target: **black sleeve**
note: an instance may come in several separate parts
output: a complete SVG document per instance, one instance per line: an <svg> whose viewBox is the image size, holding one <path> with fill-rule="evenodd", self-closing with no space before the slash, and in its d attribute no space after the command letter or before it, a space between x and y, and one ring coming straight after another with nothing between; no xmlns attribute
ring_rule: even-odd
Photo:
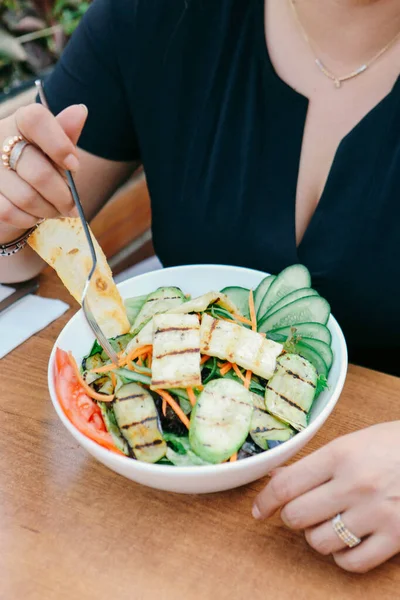
<svg viewBox="0 0 400 600"><path fill-rule="evenodd" d="M114 11L127 4L118 0L95 0L87 12L68 44L57 66L45 83L45 90L51 110L55 114L72 104L86 103L89 111L88 118L79 142L79 147L95 155L118 161L139 160L140 154L134 128L131 108L126 96L124 80L120 67L119 53L123 49L121 42L125 35L133 35L134 31L126 32L121 30L121 14L115 19Z"/></svg>

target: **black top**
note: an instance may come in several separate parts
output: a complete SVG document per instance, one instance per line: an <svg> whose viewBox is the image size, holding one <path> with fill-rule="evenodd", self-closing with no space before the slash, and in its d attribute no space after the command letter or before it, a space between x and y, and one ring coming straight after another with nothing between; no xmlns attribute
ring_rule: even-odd
<svg viewBox="0 0 400 600"><path fill-rule="evenodd" d="M71 103L86 103L90 112L79 146L94 154L116 160L140 159L145 167L152 203L155 250L165 266L193 263L221 263L239 265L276 273L288 265L301 261L310 269L314 287L331 303L332 311L345 332L352 361L400 375L400 271L399 267L400 169L400 77L391 92L342 140L337 152L320 203L298 249L295 240L295 199L302 138L309 101L281 80L272 67L265 43L262 0L95 0L46 87L52 110L59 111Z"/></svg>

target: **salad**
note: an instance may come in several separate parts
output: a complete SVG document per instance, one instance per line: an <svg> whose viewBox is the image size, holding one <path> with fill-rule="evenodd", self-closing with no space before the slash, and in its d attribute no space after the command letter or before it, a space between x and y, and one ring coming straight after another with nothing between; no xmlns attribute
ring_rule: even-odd
<svg viewBox="0 0 400 600"><path fill-rule="evenodd" d="M125 300L126 313L130 323L130 332L109 339L118 354L119 364L113 364L96 341L78 366L72 355L57 347L55 366L55 386L60 405L68 418L84 435L112 451L143 462L180 466L217 464L239 460L267 451L287 441L306 427L314 400L327 385L327 378L333 362L330 332L326 325L330 315L330 305L311 286L310 272L302 265L292 265L279 274L265 277L254 291L234 286L193 298L177 287L161 287L147 295Z"/></svg>

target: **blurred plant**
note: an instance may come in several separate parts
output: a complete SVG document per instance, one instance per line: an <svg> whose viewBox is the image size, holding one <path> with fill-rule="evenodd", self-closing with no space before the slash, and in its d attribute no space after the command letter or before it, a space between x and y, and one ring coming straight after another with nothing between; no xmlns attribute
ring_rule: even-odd
<svg viewBox="0 0 400 600"><path fill-rule="evenodd" d="M66 35L71 35L78 25L82 17L89 7L90 3L89 1L82 1L76 0L75 2L71 0L57 0L52 13L55 20L57 20L63 29Z"/></svg>
<svg viewBox="0 0 400 600"><path fill-rule="evenodd" d="M2 0L0 7L0 92L8 93L25 81L51 68L57 60L72 33L89 7L91 0Z"/></svg>

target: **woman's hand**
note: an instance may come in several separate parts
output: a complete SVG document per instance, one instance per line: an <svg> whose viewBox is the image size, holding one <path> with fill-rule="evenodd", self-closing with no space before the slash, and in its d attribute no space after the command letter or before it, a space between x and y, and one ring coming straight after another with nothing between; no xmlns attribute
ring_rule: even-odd
<svg viewBox="0 0 400 600"><path fill-rule="evenodd" d="M62 215L68 215L74 207L73 201L66 182L60 170L65 169L76 171L79 166L78 156L76 145L87 116L87 108L82 105L69 106L55 118L49 111L39 104L33 104L18 110L15 114L0 121L0 142L1 148L7 139L16 135L21 135L30 143L24 150L16 166L16 171L6 169L0 163L0 222L2 232L9 231L10 235L14 231L25 230L33 226L42 218L50 218Z"/></svg>
<svg viewBox="0 0 400 600"><path fill-rule="evenodd" d="M379 565L400 551L400 421L378 425L341 437L307 457L290 466L277 469L271 474L271 480L255 501L252 514L259 519L270 517L280 508L282 521L293 530L305 530L306 541L321 554L327 555L332 553L335 561L339 566L348 571L363 573ZM331 520L340 513L345 526L355 535L363 540L353 549L347 548L334 531Z"/></svg>

